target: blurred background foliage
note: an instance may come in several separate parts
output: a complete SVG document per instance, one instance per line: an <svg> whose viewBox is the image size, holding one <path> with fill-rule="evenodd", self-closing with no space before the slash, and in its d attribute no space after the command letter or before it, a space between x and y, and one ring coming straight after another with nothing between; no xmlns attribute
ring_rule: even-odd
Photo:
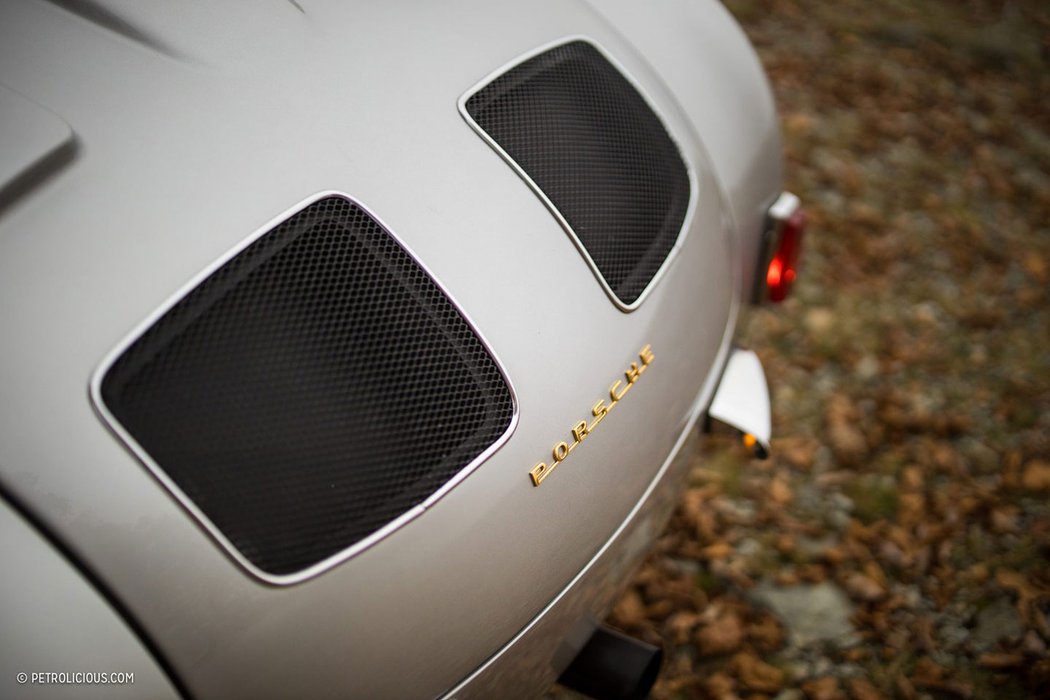
<svg viewBox="0 0 1050 700"><path fill-rule="evenodd" d="M753 462L732 442L713 439L695 461L690 485L670 526L616 607L612 623L662 646L669 655L654 698L814 698L1050 698L1050 200L1050 2L727 0L767 69L780 111L786 158L786 187L800 195L811 216L795 295L784 304L752 311L740 339L761 354L774 394L774 457Z"/></svg>

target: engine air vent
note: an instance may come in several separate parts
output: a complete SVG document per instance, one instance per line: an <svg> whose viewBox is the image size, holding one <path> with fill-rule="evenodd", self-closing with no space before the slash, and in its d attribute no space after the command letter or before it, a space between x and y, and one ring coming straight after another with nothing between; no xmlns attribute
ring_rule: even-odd
<svg viewBox="0 0 1050 700"><path fill-rule="evenodd" d="M466 118L495 149L512 164L549 207L579 247L618 306L629 311L640 302L675 249L683 232L692 190L689 170L667 129L640 92L592 43L575 39L526 59L464 97L460 104Z"/></svg>
<svg viewBox="0 0 1050 700"><path fill-rule="evenodd" d="M237 253L178 302L122 351L101 375L95 398L115 429L240 561L261 577L280 583L293 582L346 558L391 523L410 516L467 467L475 465L510 433L515 410L511 391L497 363L466 319L414 258L365 209L341 196L328 196L309 205Z"/></svg>

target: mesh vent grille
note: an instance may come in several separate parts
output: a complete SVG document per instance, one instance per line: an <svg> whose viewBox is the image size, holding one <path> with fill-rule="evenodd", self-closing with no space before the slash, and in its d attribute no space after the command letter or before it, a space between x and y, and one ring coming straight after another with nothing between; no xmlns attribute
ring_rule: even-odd
<svg viewBox="0 0 1050 700"><path fill-rule="evenodd" d="M243 556L264 572L281 575L297 572L341 552L421 502L506 433L514 414L512 396L498 367L468 323L424 271L373 218L355 204L335 196L310 205L239 253L166 313L119 357L101 381L101 398L112 415Z"/></svg>
<svg viewBox="0 0 1050 700"><path fill-rule="evenodd" d="M679 238L689 204L690 186L688 172L677 147L658 117L628 80L593 46L581 40L559 46L526 60L486 85L466 101L466 112L530 178L564 218L615 296L626 306L635 302L651 283Z"/></svg>

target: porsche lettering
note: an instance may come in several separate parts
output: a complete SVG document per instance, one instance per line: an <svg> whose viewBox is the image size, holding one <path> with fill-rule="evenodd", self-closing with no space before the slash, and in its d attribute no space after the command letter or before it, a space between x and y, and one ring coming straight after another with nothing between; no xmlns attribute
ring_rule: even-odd
<svg viewBox="0 0 1050 700"><path fill-rule="evenodd" d="M600 399L593 404L590 418L578 421L569 431L573 442L559 441L551 448L551 462L539 462L530 470L529 474L534 487L538 487L556 467L566 459L596 428L631 389L653 361L654 357L651 346L647 344L639 353L637 361L633 361L623 374L623 378L615 381L609 386L607 398Z"/></svg>

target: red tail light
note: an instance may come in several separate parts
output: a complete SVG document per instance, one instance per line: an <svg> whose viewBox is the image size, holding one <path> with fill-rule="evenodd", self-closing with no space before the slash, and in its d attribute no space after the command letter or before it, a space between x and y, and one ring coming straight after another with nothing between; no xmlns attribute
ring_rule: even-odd
<svg viewBox="0 0 1050 700"><path fill-rule="evenodd" d="M772 254L765 272L766 287L769 300L773 302L781 302L786 298L797 275L797 266L802 237L806 227L806 215L799 205L798 197L785 192L770 209L771 230L772 238L771 244Z"/></svg>

